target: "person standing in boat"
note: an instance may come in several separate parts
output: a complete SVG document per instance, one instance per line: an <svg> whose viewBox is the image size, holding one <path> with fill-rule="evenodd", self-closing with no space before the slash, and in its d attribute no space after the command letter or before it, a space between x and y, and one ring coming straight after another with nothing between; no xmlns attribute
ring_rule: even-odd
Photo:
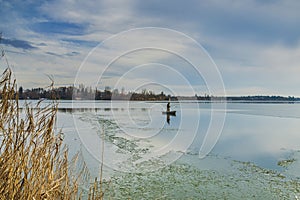
<svg viewBox="0 0 300 200"><path fill-rule="evenodd" d="M170 112L170 102L168 102L167 105L167 112Z"/></svg>

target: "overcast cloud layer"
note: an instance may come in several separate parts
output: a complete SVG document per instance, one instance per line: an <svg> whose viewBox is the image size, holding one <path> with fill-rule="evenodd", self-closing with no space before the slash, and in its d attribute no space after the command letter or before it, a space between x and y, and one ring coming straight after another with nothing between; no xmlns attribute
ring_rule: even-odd
<svg viewBox="0 0 300 200"><path fill-rule="evenodd" d="M300 2L296 0L276 1L263 1L253 0L237 1L233 0L217 1L208 1L196 0L186 1L174 0L160 1L156 0L148 1L127 0L121 1L97 0L80 1L64 0L42 1L24 0L14 0L10 1L0 0L1 17L0 30L3 34L2 44L11 65L18 79L18 83L26 88L45 86L49 84L48 75L52 75L57 85L66 85L73 84L78 70L83 61L92 49L105 40L120 32L135 28L148 27L158 27L172 29L183 33L192 38L202 45L217 65L223 79L227 95L252 95L259 94L300 96L300 28L299 24L300 16ZM177 66L171 55L146 52L147 56L139 55L140 51L119 60L111 71L107 71L106 78L112 80L101 84L111 84L122 75L121 71L125 69L133 59L139 59L137 63L146 65L156 57L156 62ZM187 71L187 77L198 94L205 94L205 77L190 76ZM175 41L169 48L179 50L184 50L192 55L192 47ZM127 90L131 89L133 78L129 76L128 82L122 80ZM102 55L104 60L115 52L111 47ZM147 76L141 72L141 77L136 73L136 80L142 82L147 80ZM105 63L96 63L91 60L91 65L102 69ZM176 87L185 94L184 85L177 84ZM115 48L121 48L127 45L118 43ZM138 35L138 39L149 38L149 36ZM171 85L173 77L168 77ZM154 65L158 68L164 65ZM182 69L188 67L183 64ZM4 62L1 66L4 70Z"/></svg>

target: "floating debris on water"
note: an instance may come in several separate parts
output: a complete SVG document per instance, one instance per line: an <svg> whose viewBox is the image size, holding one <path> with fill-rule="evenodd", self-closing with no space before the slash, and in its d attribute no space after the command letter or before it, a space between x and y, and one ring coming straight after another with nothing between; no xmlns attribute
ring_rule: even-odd
<svg viewBox="0 0 300 200"><path fill-rule="evenodd" d="M291 164L297 160L293 158L291 159L290 159L278 161L277 165L282 167L286 167L290 165Z"/></svg>

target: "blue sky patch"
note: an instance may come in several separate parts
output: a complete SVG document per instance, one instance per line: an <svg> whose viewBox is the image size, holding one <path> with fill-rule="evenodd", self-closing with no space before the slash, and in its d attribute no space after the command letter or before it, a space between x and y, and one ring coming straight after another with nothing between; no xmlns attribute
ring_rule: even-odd
<svg viewBox="0 0 300 200"><path fill-rule="evenodd" d="M100 42L94 41L83 40L71 39L62 39L62 41L68 42L76 45L89 47L93 47L97 46Z"/></svg>
<svg viewBox="0 0 300 200"><path fill-rule="evenodd" d="M41 22L33 24L31 28L34 31L41 34L59 34L76 36L77 35L83 35L86 33L87 25L78 24L74 23L60 22L54 22L48 21L50 22Z"/></svg>

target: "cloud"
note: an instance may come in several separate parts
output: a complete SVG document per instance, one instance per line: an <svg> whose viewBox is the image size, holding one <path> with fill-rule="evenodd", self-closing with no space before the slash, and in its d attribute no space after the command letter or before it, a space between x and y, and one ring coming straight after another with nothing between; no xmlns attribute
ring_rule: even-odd
<svg viewBox="0 0 300 200"><path fill-rule="evenodd" d="M242 2L230 0L221 1L195 0L184 2L179 0L165 1L145 1L129 0L117 2L107 0L71 1L58 0L48 1L26 1L14 0L12 1L0 1L1 7L0 17L4 21L0 25L0 29L7 38L17 38L15 39L6 39L7 52L12 52L15 68L27 75L22 81L43 83L43 79L36 78L40 81L33 81L38 75L43 73L52 74L63 73L59 82L70 82L72 78L63 79L68 74L75 75L79 66L91 49L112 35L131 28L150 26L156 26L178 30L192 37L202 44L219 67L228 91L232 94L247 93L247 91L252 94L264 92L282 94L300 95L300 90L296 87L300 82L297 77L300 62L299 49L300 35L299 16L300 2L291 0L287 1L260 1L246 0ZM193 72L169 55L162 53L150 53L146 55L140 54L130 54L122 57L107 74L112 76L117 77L134 65L155 61L174 66L178 70L182 69L191 83L196 85L203 81L198 79ZM134 43L138 40L148 39L150 43L160 37L141 34L118 43L114 44L114 48L106 49L93 60L89 60L92 73L105 66L107 59L116 55L120 49ZM183 45L178 38L171 42L167 42L169 49L179 49L195 57L193 46ZM30 54L24 55L24 50L30 51Z"/></svg>
<svg viewBox="0 0 300 200"><path fill-rule="evenodd" d="M91 47L91 48L96 46L101 42L86 40L75 39L69 38L65 38L67 39L63 39L61 40L72 44L73 44L77 46L82 46Z"/></svg>
<svg viewBox="0 0 300 200"><path fill-rule="evenodd" d="M107 0L97 1L99 0L92 0L84 2L76 1L71 1L56 0L44 3L41 7L41 11L50 19L54 21L61 21L70 23L83 24L87 25L90 32L106 32L115 33L119 32L123 28L128 28L130 23L136 21L132 16L132 9L134 1L130 0L126 0L122 1L114 2ZM67 10L64 8L68 8Z"/></svg>
<svg viewBox="0 0 300 200"><path fill-rule="evenodd" d="M71 57L79 55L81 53L74 51L67 53L64 55L67 56Z"/></svg>
<svg viewBox="0 0 300 200"><path fill-rule="evenodd" d="M299 40L300 27L297 25L299 16L298 11L300 7L300 3L295 1L275 1L266 3L261 1L244 1L242 2L229 0L223 1L201 1L193 0L188 2L184 2L179 0L175 0L170 4L169 0L163 2L156 0L153 1L139 2L136 9L139 15L143 17L158 18L163 22L168 21L171 23L164 23L170 28L177 28L186 29L190 33L197 31L201 33L201 36L209 36L217 38L226 38L235 41L243 41L247 40L262 43L282 42L291 45Z"/></svg>
<svg viewBox="0 0 300 200"><path fill-rule="evenodd" d="M25 50L30 50L37 49L37 47L32 45L32 43L24 40L12 39L2 38L0 42L3 44L13 46L11 47L19 48Z"/></svg>
<svg viewBox="0 0 300 200"><path fill-rule="evenodd" d="M63 57L71 57L76 56L80 54L79 52L71 51L73 52L69 52L64 54L59 54L52 52L44 52L47 54L52 56Z"/></svg>
<svg viewBox="0 0 300 200"><path fill-rule="evenodd" d="M52 52L44 52L47 54L52 56L56 56L61 57L62 55Z"/></svg>
<svg viewBox="0 0 300 200"><path fill-rule="evenodd" d="M220 60L215 60L221 71L228 93L233 94L261 94L293 96L294 95L299 96L300 94L298 73L300 73L300 43L294 45L294 47L290 47L280 44L266 46L250 45L241 48L240 53L236 52L236 58L231 58L224 57ZM238 58L246 58L240 60ZM248 49L246 51L242 48Z"/></svg>

